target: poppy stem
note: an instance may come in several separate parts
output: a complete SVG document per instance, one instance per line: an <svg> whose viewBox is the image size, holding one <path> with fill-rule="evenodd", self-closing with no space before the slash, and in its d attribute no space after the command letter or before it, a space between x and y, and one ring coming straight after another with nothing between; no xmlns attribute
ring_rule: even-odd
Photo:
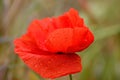
<svg viewBox="0 0 120 80"><path fill-rule="evenodd" d="M73 80L72 77L71 73L69 76L70 80Z"/></svg>

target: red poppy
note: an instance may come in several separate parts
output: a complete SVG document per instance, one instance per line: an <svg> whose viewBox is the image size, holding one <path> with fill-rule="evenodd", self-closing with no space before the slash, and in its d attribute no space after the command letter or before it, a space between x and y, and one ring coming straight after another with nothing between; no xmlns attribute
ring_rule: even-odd
<svg viewBox="0 0 120 80"><path fill-rule="evenodd" d="M93 42L94 38L93 34L90 31L85 25L83 20L79 15L77 11L73 9L70 9L69 11L58 17L47 18L40 20L33 20L33 21L28 28L28 31L23 36L19 38L14 41L15 47L15 51L26 64L32 69L40 75L45 78L51 78L51 79L66 75L71 74L78 72L80 72L82 68L81 61L80 57L75 53L83 50L86 48Z"/></svg>

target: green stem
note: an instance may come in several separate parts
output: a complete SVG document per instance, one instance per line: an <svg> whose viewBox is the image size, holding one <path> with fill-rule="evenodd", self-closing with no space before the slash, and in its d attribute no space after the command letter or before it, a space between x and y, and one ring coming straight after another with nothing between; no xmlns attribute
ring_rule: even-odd
<svg viewBox="0 0 120 80"><path fill-rule="evenodd" d="M69 76L70 80L73 80L72 77L71 73Z"/></svg>

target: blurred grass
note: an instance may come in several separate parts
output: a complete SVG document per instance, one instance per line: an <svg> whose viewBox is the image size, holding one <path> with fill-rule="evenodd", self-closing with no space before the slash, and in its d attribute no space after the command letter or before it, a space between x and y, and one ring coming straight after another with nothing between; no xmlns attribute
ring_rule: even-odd
<svg viewBox="0 0 120 80"><path fill-rule="evenodd" d="M74 80L120 80L120 51L120 15L119 17L120 9L120 4L119 6L120 0L68 0L0 0L0 80L44 80L39 76L29 69L27 67L14 53L13 48L13 44L12 42L14 38L18 37L24 33L25 33L26 29L28 25L33 19L37 18L41 19L46 17L57 16L68 10L72 7L77 9L82 17L84 18L86 23L88 27L90 27L93 32L95 36L95 40L93 44L87 49L86 50L79 53L82 58L83 69L82 72L73 75ZM58 78L57 80L67 80L69 76L65 76L65 77Z"/></svg>

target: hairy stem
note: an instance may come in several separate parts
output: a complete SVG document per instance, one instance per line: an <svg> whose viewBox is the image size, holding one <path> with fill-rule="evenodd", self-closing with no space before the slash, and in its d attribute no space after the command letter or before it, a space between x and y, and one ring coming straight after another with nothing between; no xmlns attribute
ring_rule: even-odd
<svg viewBox="0 0 120 80"><path fill-rule="evenodd" d="M71 73L69 76L70 80L73 80L72 77Z"/></svg>

